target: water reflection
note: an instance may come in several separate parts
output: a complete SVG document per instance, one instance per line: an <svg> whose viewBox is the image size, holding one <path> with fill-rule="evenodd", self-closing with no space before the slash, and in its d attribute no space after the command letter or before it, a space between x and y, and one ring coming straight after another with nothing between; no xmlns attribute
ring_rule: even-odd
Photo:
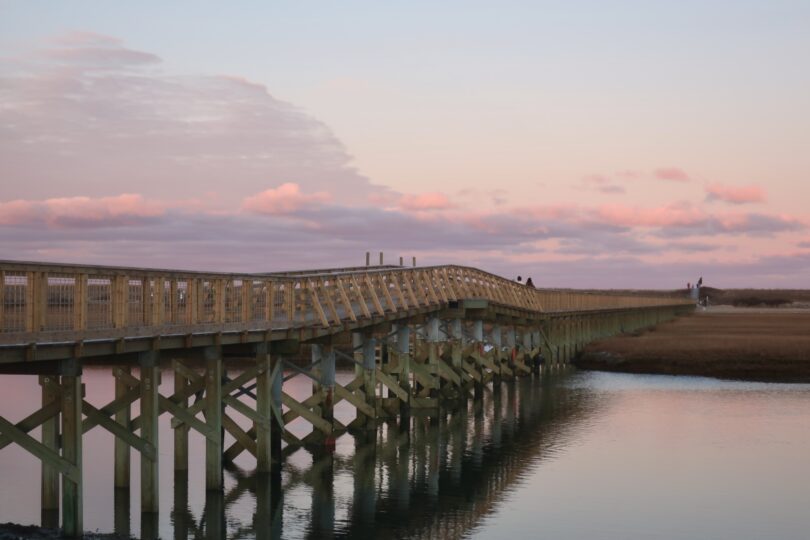
<svg viewBox="0 0 810 540"><path fill-rule="evenodd" d="M461 537L496 507L506 492L520 484L522 474L556 446L564 445L568 434L589 411L589 393L570 389L549 378L543 381L522 380L503 384L502 391L486 391L483 401L461 403L437 417L417 416L384 422L378 429L347 434L339 440L337 452L325 449L299 450L291 454L279 475L257 474L232 466L226 471L229 486L224 493L207 492L201 516L195 519L189 503L188 477L184 472L175 475L171 525L173 538L336 538ZM128 535L129 505L116 499L116 532ZM157 537L156 525L147 517L140 523L143 538ZM254 508L249 517L245 512L246 505Z"/></svg>

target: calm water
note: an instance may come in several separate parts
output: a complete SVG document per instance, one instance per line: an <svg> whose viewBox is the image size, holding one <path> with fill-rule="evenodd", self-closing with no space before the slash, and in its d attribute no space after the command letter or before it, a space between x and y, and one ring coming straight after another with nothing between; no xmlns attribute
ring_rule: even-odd
<svg viewBox="0 0 810 540"><path fill-rule="evenodd" d="M280 479L253 476L251 459L243 455L226 475L225 496L206 498L202 468L204 441L191 434L191 476L175 479L172 469L172 436L168 418L161 417L161 511L158 523L142 522L139 514L138 459L133 454L133 484L129 495L112 489L112 436L98 428L85 436L85 528L164 538L216 538L225 530L228 538L425 537L620 539L809 539L810 526L810 385L785 385L715 381L710 379L590 373L573 374L503 385L499 393L486 392L484 405L452 412L435 421L414 417L410 426L383 424L375 434L339 437L334 454L299 450L288 456ZM39 466L35 459L13 446L0 450L0 522L39 523ZM15 422L33 410L39 399L35 377L1 377L0 413ZM88 401L101 406L112 398L109 371L85 370ZM299 376L284 390L305 397L311 385ZM344 422L353 418L352 408L341 403L335 415ZM171 373L164 373L163 394L171 393ZM300 420L290 425L300 436L308 430Z"/></svg>

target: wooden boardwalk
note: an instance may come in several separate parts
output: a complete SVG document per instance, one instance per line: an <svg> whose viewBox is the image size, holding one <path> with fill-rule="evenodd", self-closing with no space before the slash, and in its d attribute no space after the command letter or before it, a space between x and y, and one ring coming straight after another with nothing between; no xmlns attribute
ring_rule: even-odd
<svg viewBox="0 0 810 540"><path fill-rule="evenodd" d="M544 372L564 366L589 340L656 324L692 310L692 303L685 299L534 289L473 268L452 266L410 268L383 266L261 274L218 274L168 270L10 262L0 262L0 373L38 375L42 391L42 408L15 423L0 417L0 449L15 442L42 461L42 521L52 526L62 504L62 528L69 537L82 532L82 434L99 426L115 435L115 487L130 486L130 448L138 450L141 462L141 510L147 513L158 511L158 447L157 417L167 412L172 418L175 471L188 470L188 430L200 432L206 440L206 488L221 491L223 464L246 452L254 456L258 472L276 473L285 453L301 446L328 448L336 435L349 430L375 430L379 421L396 417L408 421L412 415L438 415L441 409L470 399L480 401L486 387L500 387L500 380L522 376L542 377ZM85 400L81 382L82 365L89 362L111 365L116 399L100 408ZM298 401L284 391L284 382L295 376L311 378L313 395ZM334 404L345 400L356 409L356 419L346 426L333 417ZM355 377L345 385L335 383L335 368L338 358L354 366ZM174 369L174 387L168 396L160 392L160 365ZM301 439L284 427L299 417L310 424L313 431ZM225 376L225 366L238 361L243 371L232 379ZM240 428L239 415L253 424L250 429ZM41 426L39 441L28 433ZM132 405L137 401L140 414L133 418Z"/></svg>

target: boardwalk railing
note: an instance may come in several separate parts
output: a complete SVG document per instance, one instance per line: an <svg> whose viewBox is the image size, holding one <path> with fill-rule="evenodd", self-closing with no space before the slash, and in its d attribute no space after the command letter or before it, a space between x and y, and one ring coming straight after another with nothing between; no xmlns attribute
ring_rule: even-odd
<svg viewBox="0 0 810 540"><path fill-rule="evenodd" d="M134 335L160 327L164 332L190 332L196 327L216 326L224 330L318 326L327 327L374 316L442 305L466 299L484 299L491 303L538 314L655 306L690 303L688 299L538 289L534 289L477 269L453 265L415 268L385 266L271 274L230 274L132 268L13 262L0 262L0 334L21 339L44 333L86 334L88 338L109 329L123 329Z"/></svg>

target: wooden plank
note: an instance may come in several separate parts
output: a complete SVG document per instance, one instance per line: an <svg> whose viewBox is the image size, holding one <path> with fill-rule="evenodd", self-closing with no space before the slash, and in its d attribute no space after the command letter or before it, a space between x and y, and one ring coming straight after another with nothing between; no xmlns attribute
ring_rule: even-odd
<svg viewBox="0 0 810 540"><path fill-rule="evenodd" d="M249 419L261 424L267 424L269 428L270 418L262 415L250 408L248 405L236 398L231 396L224 396L223 401L229 406Z"/></svg>
<svg viewBox="0 0 810 540"><path fill-rule="evenodd" d="M330 326L328 319L326 317L315 290L314 287L308 287L313 307L317 316L320 320L322 326L326 327Z"/></svg>
<svg viewBox="0 0 810 540"><path fill-rule="evenodd" d="M375 414L375 410L366 403L365 399L365 395L360 396L345 389L342 385L336 384L334 390L336 395L354 405L357 410L365 415L373 417Z"/></svg>
<svg viewBox="0 0 810 540"><path fill-rule="evenodd" d="M447 284L443 282L443 278L441 274L438 269L434 269L430 271L430 275L432 279L432 282L436 284L436 287L443 302L446 303L449 301L449 298L446 290Z"/></svg>
<svg viewBox="0 0 810 540"><path fill-rule="evenodd" d="M438 361L439 371L439 375L446 380L447 380L458 386L462 383L459 375L443 361L440 358Z"/></svg>
<svg viewBox="0 0 810 540"><path fill-rule="evenodd" d="M76 482L80 480L80 472L78 467L64 459L57 453L47 447L26 433L4 418L0 416L0 431L3 437L20 446L33 455L54 468L60 473L64 475L72 481Z"/></svg>
<svg viewBox="0 0 810 540"><path fill-rule="evenodd" d="M418 308L420 305L418 299L414 292L410 282L410 278L414 276L414 271L409 271L403 274L403 280L406 292L407 292L413 306Z"/></svg>
<svg viewBox="0 0 810 540"><path fill-rule="evenodd" d="M409 396L405 389L400 386L398 381L378 368L377 367L376 378L394 393L400 401L407 403L409 400Z"/></svg>
<svg viewBox="0 0 810 540"><path fill-rule="evenodd" d="M432 280L430 279L425 271L420 271L418 274L422 282L423 286L427 293L430 299L432 304L439 304L440 302L432 283Z"/></svg>
<svg viewBox="0 0 810 540"><path fill-rule="evenodd" d="M220 347L215 348L206 349L205 355L206 359L206 383L205 392L207 403L206 412L206 424L212 432L212 436L206 438L205 466L206 474L206 490L217 490L222 489L223 481L222 454L223 454L222 421L223 412L222 408L222 386L223 364Z"/></svg>
<svg viewBox="0 0 810 540"><path fill-rule="evenodd" d="M371 318L371 314L366 301L363 295L360 287L357 281L353 275L350 278L352 286L352 289L357 297L362 313L365 318Z"/></svg>
<svg viewBox="0 0 810 540"><path fill-rule="evenodd" d="M282 401L289 409L294 411L301 417L309 422L317 429L327 434L332 433L333 428L331 423L325 420L316 414L310 409L305 407L300 403L286 393L282 393Z"/></svg>
<svg viewBox="0 0 810 540"><path fill-rule="evenodd" d="M314 394L307 398L300 404L308 409L310 409L318 405L322 400L322 396L319 394ZM291 422L295 419L299 417L298 413L291 409L283 414L281 425L285 425Z"/></svg>
<svg viewBox="0 0 810 540"><path fill-rule="evenodd" d="M147 441L133 434L129 429L114 421L91 404L83 399L82 407L82 411L87 417L92 419L99 425L114 435L152 460L157 458L154 446Z"/></svg>
<svg viewBox="0 0 810 540"><path fill-rule="evenodd" d="M6 272L0 268L0 333L4 333L5 301L5 279Z"/></svg>
<svg viewBox="0 0 810 540"><path fill-rule="evenodd" d="M323 293L327 306L333 318L335 324L340 324L341 318L337 310L330 290L326 288L325 284L325 280L321 279L319 282L319 288Z"/></svg>
<svg viewBox="0 0 810 540"><path fill-rule="evenodd" d="M214 431L208 424L189 414L187 409L181 407L177 404L163 396L159 396L159 405L161 410L172 414L190 427L194 429L206 437L206 439L219 438L219 433Z"/></svg>
<svg viewBox="0 0 810 540"><path fill-rule="evenodd" d="M385 311L376 293L374 285L368 274L365 274L363 277L369 295L375 308L380 315L385 315Z"/></svg>
<svg viewBox="0 0 810 540"><path fill-rule="evenodd" d="M255 440L244 431L241 428L233 419L226 414L222 414L222 424L225 430L229 432L240 444L242 448L246 450L256 457L257 453L257 446Z"/></svg>
<svg viewBox="0 0 810 540"><path fill-rule="evenodd" d="M398 298L401 307L406 310L408 309L408 302L399 284L399 272L392 272L389 276L389 281L393 284L394 290Z"/></svg>
<svg viewBox="0 0 810 540"><path fill-rule="evenodd" d="M392 298L388 285L385 280L383 274L377 274L377 280L383 293L385 299L392 312L397 312L397 307Z"/></svg>
<svg viewBox="0 0 810 540"><path fill-rule="evenodd" d="M337 289L341 302L345 310L351 321L357 322L357 318L355 314L348 296L343 286L342 281L340 277L335 279L335 285Z"/></svg>
<svg viewBox="0 0 810 540"><path fill-rule="evenodd" d="M14 427L26 434L39 426L44 422L56 416L61 411L61 404L58 400L48 404L17 423ZM0 433L0 449L4 448L13 442L13 438Z"/></svg>

